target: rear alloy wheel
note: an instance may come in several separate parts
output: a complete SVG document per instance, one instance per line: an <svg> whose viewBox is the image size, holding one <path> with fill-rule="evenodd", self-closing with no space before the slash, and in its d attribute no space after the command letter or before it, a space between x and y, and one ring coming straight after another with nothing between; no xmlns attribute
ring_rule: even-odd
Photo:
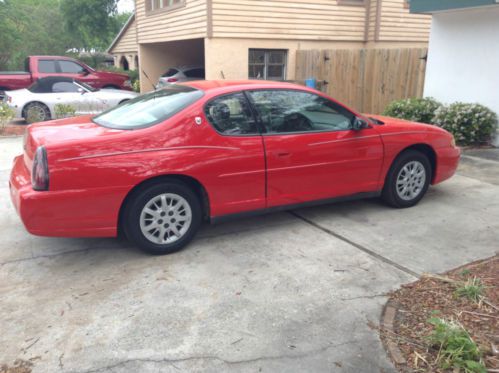
<svg viewBox="0 0 499 373"><path fill-rule="evenodd" d="M409 150L400 155L394 162L387 176L382 195L383 199L390 205L399 208L411 207L417 204L424 196L430 184L432 171L430 163L427 156L417 151Z"/></svg>
<svg viewBox="0 0 499 373"><path fill-rule="evenodd" d="M192 240L200 226L202 214L199 199L187 185L173 181L165 183L152 185L138 192L125 209L124 226L127 237L144 250L153 254L166 254L175 252L183 248Z"/></svg>
<svg viewBox="0 0 499 373"><path fill-rule="evenodd" d="M23 112L23 116L28 124L31 124L37 122L41 122L46 121L51 119L50 111L47 106L38 102L34 102L29 104L24 108Z"/></svg>

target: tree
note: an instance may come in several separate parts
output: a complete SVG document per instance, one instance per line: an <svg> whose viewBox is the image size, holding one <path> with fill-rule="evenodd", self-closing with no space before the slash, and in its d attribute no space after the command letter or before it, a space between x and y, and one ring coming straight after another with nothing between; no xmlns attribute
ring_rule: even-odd
<svg viewBox="0 0 499 373"><path fill-rule="evenodd" d="M61 12L64 18L64 23L65 29L72 38L75 48L88 51L97 50L101 51L107 48L122 25L117 14L117 0L61 0Z"/></svg>

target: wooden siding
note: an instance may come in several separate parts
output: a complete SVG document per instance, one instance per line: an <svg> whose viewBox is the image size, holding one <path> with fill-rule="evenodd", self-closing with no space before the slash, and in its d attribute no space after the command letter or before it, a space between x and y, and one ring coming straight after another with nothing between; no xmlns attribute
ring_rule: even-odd
<svg viewBox="0 0 499 373"><path fill-rule="evenodd" d="M138 53L137 32L137 25L136 20L133 20L121 36L114 46L110 51L110 53L118 53L133 52Z"/></svg>
<svg viewBox="0 0 499 373"><path fill-rule="evenodd" d="M145 7L145 0L136 0L136 11L138 38L138 43L154 43L178 40L201 38L206 37L207 27L207 0L186 0L185 6L169 11L159 11L152 13L147 13Z"/></svg>
<svg viewBox="0 0 499 373"><path fill-rule="evenodd" d="M431 20L431 15L411 14L408 8L404 6L405 0L382 0L382 4L380 21L379 38L380 41L397 41L420 42L427 42L429 39Z"/></svg>
<svg viewBox="0 0 499 373"><path fill-rule="evenodd" d="M267 1L255 0L213 0L213 37L248 38L310 40L364 41L366 8L363 6L338 5L337 0L316 0L312 1L292 0L271 0Z"/></svg>

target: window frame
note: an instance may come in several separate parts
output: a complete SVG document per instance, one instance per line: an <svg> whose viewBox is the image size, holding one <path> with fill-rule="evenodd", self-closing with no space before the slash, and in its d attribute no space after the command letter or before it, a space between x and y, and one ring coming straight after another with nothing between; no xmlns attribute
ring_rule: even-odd
<svg viewBox="0 0 499 373"><path fill-rule="evenodd" d="M153 2L159 2L159 4L164 4L165 1L170 1L168 0L145 0L144 4L146 16L151 15L160 14L160 13L173 11L184 7L186 6L186 0L180 0L180 3L165 6L161 6L161 5L157 8L153 8Z"/></svg>
<svg viewBox="0 0 499 373"><path fill-rule="evenodd" d="M285 49L276 49L254 48L248 48L248 79L260 80L269 81L268 76L268 70L269 66L276 65L282 65L280 64L274 64L270 65L269 58L271 52L284 52L283 75L282 80L276 80L279 81L285 81L287 76L288 64L288 60L289 50ZM262 64L251 63L250 59L251 51L264 51L264 60L263 67L264 77L262 78L250 77L250 66L255 65L260 65ZM272 81L277 81L275 80L269 80Z"/></svg>
<svg viewBox="0 0 499 373"><path fill-rule="evenodd" d="M203 107L203 114L206 120L214 131L220 136L229 137L249 137L262 136L263 132L261 123L252 102L247 93L247 89L242 91L237 91L226 93L213 97L206 101ZM216 100L224 97L236 95L237 94L242 94L247 104L252 117L256 125L257 132L253 134L227 134L219 131L215 125L211 121L207 115L207 106L212 102Z"/></svg>
<svg viewBox="0 0 499 373"><path fill-rule="evenodd" d="M260 91L291 91L301 93L305 93L313 95L321 98L331 103L340 107L344 110L349 113L353 116L351 125L353 125L353 119L360 117L356 113L350 110L341 104L335 101L323 96L316 93L310 92L305 90L289 88L262 88L258 89L249 89L245 90L246 96L250 102L258 123L262 136L282 136L302 134L332 133L340 132L345 131L352 131L353 127L348 129L328 130L299 131L288 132L274 133L269 133L266 128L261 119L260 114L250 93Z"/></svg>

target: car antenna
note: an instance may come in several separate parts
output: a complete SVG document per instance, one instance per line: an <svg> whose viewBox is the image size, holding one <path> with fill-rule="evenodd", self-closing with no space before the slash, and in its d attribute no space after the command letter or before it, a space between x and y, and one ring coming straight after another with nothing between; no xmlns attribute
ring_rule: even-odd
<svg viewBox="0 0 499 373"><path fill-rule="evenodd" d="M155 85L152 82L144 70L142 69L141 71L149 82L154 89L156 89Z"/></svg>

